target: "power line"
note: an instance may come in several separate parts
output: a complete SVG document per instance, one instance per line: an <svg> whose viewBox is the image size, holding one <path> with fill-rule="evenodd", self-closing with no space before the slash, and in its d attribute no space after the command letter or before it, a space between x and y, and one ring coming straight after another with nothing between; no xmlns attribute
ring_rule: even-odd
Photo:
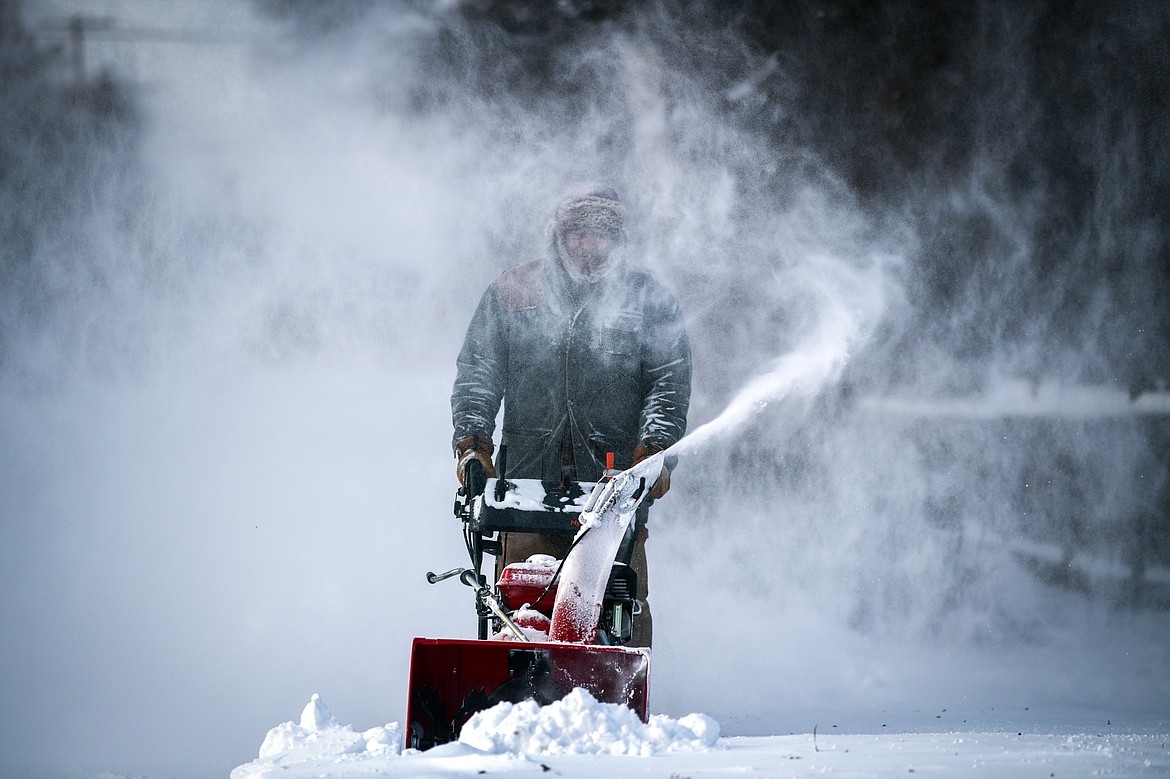
<svg viewBox="0 0 1170 779"><path fill-rule="evenodd" d="M64 19L46 20L37 27L40 32L52 34L59 33L69 35L70 57L76 84L83 85L86 79L86 64L85 51L87 38L104 42L131 43L156 43L198 45L244 45L257 40L255 35L234 30L212 29L191 29L148 27L119 28L112 18L76 14Z"/></svg>

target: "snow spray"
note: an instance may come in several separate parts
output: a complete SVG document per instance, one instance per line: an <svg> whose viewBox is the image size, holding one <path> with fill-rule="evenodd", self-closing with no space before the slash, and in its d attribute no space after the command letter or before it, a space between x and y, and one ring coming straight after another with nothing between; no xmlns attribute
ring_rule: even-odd
<svg viewBox="0 0 1170 779"><path fill-rule="evenodd" d="M823 256L814 264L821 272L812 276L819 282L808 287L817 293L811 306L815 311L816 326L798 350L775 361L771 370L748 383L720 415L673 445L597 485L582 515L582 526L560 574L560 584L552 611L551 640L590 644L594 638L610 568L635 512L670 455L695 453L720 435L728 435L749 422L753 414L770 403L779 401L793 391L814 394L841 373L851 348L857 345L872 322L867 317L881 316L883 297L868 297L873 304L868 310L846 305L843 295L860 290L881 290L881 263L870 264L868 273L854 273L845 263Z"/></svg>
<svg viewBox="0 0 1170 779"><path fill-rule="evenodd" d="M717 438L731 434L748 424L756 413L794 393L807 397L813 396L840 376L852 352L862 346L885 312L892 281L888 274L900 261L891 255L870 257L868 263L857 265L832 256L814 254L800 265L799 272L807 298L806 306L812 311L813 326L795 350L775 359L768 371L750 380L734 397L720 414L686 435L663 454L670 455L692 455Z"/></svg>

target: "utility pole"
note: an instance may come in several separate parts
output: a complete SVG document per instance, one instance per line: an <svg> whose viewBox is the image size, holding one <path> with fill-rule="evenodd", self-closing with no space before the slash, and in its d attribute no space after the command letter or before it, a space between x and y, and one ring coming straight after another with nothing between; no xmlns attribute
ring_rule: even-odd
<svg viewBox="0 0 1170 779"><path fill-rule="evenodd" d="M72 67L74 83L79 87L84 86L87 80L87 71L85 51L87 37L91 39L96 35L100 41L134 44L152 43L183 44L196 46L215 45L244 46L256 40L256 34L235 30L197 29L174 29L141 27L133 28L118 28L111 17L103 17L75 14L64 19L60 18L42 23L39 27L42 31L53 34L65 33L69 40L69 60Z"/></svg>
<svg viewBox="0 0 1170 779"><path fill-rule="evenodd" d="M85 45L85 37L88 32L109 30L113 28L113 21L108 17L96 17L77 14L71 16L64 22L58 22L54 24L45 25L43 29L49 30L64 31L68 32L70 43L70 54L75 86L82 87L86 82Z"/></svg>

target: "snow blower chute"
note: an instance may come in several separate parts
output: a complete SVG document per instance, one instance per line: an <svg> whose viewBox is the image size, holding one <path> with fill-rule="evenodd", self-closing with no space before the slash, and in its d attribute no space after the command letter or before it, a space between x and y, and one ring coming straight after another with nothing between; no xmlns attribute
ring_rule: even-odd
<svg viewBox="0 0 1170 779"><path fill-rule="evenodd" d="M531 699L542 705L558 700L576 687L587 689L598 701L628 706L646 721L650 652L626 646L639 613L636 573L628 565L615 559L635 512L661 470L663 459L660 453L623 472L608 470L599 483L557 483L505 478L506 448L501 446L498 478L485 479L479 463L472 459L455 502L455 514L461 519L471 567L426 574L430 583L456 578L474 590L479 639L414 638L409 678L406 747L425 749L457 739L461 728L473 714L503 701L516 702ZM535 558L506 566L493 587L481 572L484 555L502 555L501 532L557 534L573 541L563 561Z"/></svg>

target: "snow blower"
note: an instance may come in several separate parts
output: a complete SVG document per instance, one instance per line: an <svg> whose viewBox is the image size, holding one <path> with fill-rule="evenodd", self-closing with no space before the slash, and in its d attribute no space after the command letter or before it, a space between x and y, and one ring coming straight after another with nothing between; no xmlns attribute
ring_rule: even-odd
<svg viewBox="0 0 1170 779"><path fill-rule="evenodd" d="M471 459L455 501L455 513L462 523L471 566L426 575L431 584L455 578L475 591L478 639L415 638L412 647L408 696L406 747L424 749L458 739L461 728L473 714L505 701L516 702L531 699L545 706L580 686L599 701L628 706L646 722L648 714L649 651L628 646L639 611L636 574L630 566L615 559L637 508L661 471L663 457L660 453L621 473L609 467L599 483L558 483L506 478L506 447L502 446L498 460L499 477L485 478L480 463ZM481 572L485 554L499 557L503 552L500 533L536 533L556 535L573 540L563 560L539 556L505 566L493 587Z"/></svg>

